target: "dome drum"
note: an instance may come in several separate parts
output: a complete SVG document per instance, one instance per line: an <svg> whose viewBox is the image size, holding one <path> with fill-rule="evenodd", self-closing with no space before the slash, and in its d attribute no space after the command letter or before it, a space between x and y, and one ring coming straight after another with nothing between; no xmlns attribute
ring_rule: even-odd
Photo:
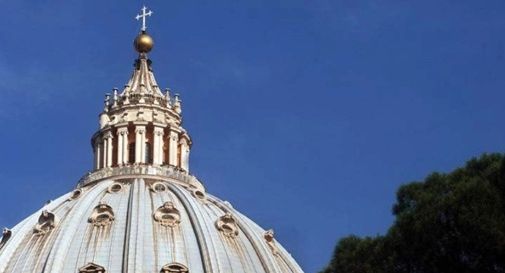
<svg viewBox="0 0 505 273"><path fill-rule="evenodd" d="M175 167L187 172L189 171L189 156L192 142L188 134L183 130L177 127L168 126L158 123L143 121L117 124L108 126L95 134L92 139L92 143L94 155L94 167L96 170L104 168L132 165L167 165Z"/></svg>

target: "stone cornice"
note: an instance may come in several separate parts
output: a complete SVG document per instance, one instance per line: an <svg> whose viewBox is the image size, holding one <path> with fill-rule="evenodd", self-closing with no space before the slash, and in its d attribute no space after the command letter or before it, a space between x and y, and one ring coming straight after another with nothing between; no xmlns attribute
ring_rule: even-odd
<svg viewBox="0 0 505 273"><path fill-rule="evenodd" d="M85 175L78 181L77 188L80 188L107 179L141 178L148 178L171 182L200 189L204 189L202 183L194 176L171 166L134 165L130 166L107 168L103 168Z"/></svg>

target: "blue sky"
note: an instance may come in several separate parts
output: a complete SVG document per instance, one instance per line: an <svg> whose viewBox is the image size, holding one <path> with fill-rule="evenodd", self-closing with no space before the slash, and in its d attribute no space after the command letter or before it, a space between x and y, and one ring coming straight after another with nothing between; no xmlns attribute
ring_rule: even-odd
<svg viewBox="0 0 505 273"><path fill-rule="evenodd" d="M432 171L448 171L485 152L503 152L505 145L505 127L501 118L505 113L505 1L362 1L296 0L170 1L152 0L145 3L156 12L148 24L156 44L151 56L159 85L181 92L185 125L194 140L191 162L192 171L205 183L208 191L228 201L265 228L274 228L278 239L293 255L307 272L316 272L328 262L336 241L347 234L372 235L384 233L392 222L391 209L398 185L423 178ZM0 225L10 227L52 199L72 189L77 181L92 165L90 138L97 128L98 114L102 108L103 94L126 83L136 56L131 43L140 26L133 19L142 5L141 1L38 1L2 1L0 48L0 172Z"/></svg>

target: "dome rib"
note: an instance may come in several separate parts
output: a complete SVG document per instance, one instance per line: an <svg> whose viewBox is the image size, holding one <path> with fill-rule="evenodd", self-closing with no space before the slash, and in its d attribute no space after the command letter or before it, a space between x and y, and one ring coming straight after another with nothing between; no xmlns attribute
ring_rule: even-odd
<svg viewBox="0 0 505 273"><path fill-rule="evenodd" d="M85 191L82 193L79 199L73 201L73 207L77 208L77 211L72 210L72 214L66 217L61 219L61 223L64 223L64 230L57 240L54 246L55 251L50 254L48 258L47 272L56 273L63 273L63 267L72 244L72 241L78 231L77 227L81 224L83 220L88 218L89 214L97 199L103 190L107 189L111 182L112 181L105 181L97 185L96 184L96 189ZM85 264L79 265L84 266Z"/></svg>
<svg viewBox="0 0 505 273"><path fill-rule="evenodd" d="M250 228L246 226L247 224L243 222L242 215L236 211L233 207L224 205L223 201L215 197L213 198L217 199L212 201L214 204L224 210L232 211L236 218L240 229L248 239L250 241L255 252L258 256L261 262L262 266L266 273L273 272L271 268L275 268L271 262L271 260L268 264L264 257L269 257L265 251L262 252L259 245L256 242L260 241L261 239L249 232Z"/></svg>
<svg viewBox="0 0 505 273"><path fill-rule="evenodd" d="M171 184L167 184L168 188L173 192L182 204L187 212L192 228L197 240L201 259L204 272L214 272L212 269L212 265L210 260L210 256L207 243L203 235L203 231L201 226L196 223L198 223L196 213L187 196L178 188Z"/></svg>

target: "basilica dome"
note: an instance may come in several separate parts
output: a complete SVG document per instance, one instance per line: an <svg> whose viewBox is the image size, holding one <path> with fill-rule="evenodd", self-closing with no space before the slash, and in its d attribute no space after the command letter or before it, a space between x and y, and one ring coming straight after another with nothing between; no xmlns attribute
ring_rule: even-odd
<svg viewBox="0 0 505 273"><path fill-rule="evenodd" d="M0 273L34 272L61 273L79 272L112 273L182 272L235 273L276 273L303 272L296 262L275 238L273 230L266 230L233 208L231 204L208 193L203 183L189 171L189 155L193 141L182 125L182 104L178 94L171 94L169 89L161 90L156 82L150 60L147 55L148 50L138 50L139 55L131 77L123 90L113 89L111 95L106 95L104 109L100 115L99 128L91 140L94 157L93 170L84 175L77 183L74 190L46 204L36 212L11 229L5 228L0 243ZM145 19L149 14L144 7L143 14L136 16L144 21L141 35L146 35Z"/></svg>

